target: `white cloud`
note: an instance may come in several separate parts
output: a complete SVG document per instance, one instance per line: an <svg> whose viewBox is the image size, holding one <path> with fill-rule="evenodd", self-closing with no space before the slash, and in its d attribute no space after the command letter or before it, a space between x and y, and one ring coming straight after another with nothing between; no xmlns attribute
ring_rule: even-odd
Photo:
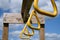
<svg viewBox="0 0 60 40"><path fill-rule="evenodd" d="M10 11L15 13L16 12L20 12L22 4L22 0L0 0L0 8L3 8L1 9L6 10L10 9Z"/></svg>
<svg viewBox="0 0 60 40"><path fill-rule="evenodd" d="M15 12L13 13L17 12L20 12L21 11L22 1L23 0L11 0L10 4L10 8L11 12Z"/></svg>
<svg viewBox="0 0 60 40"><path fill-rule="evenodd" d="M51 37L58 37L58 34L54 33L48 34L50 33L46 33L46 36Z"/></svg>
<svg viewBox="0 0 60 40"><path fill-rule="evenodd" d="M19 35L20 37L20 32L22 31L12 31L14 32L10 32L9 35L12 36L8 39L13 39L14 40L15 38L19 38L16 40L20 40ZM37 36L35 37L32 36L31 40L38 40Z"/></svg>
<svg viewBox="0 0 60 40"><path fill-rule="evenodd" d="M8 38L8 40L14 40L14 38Z"/></svg>
<svg viewBox="0 0 60 40"><path fill-rule="evenodd" d="M10 11L15 13L16 12L20 12L21 10L22 4L22 0L9 0L11 1L7 0L0 0L0 8L3 8L4 10L8 9L12 10ZM39 0L39 7L45 10L49 11L53 11L52 4L51 6L51 1L49 0ZM59 10L60 12L60 5L59 7L60 1L59 3L60 0L56 0L58 1L55 1L58 8L58 13L60 13Z"/></svg>
<svg viewBox="0 0 60 40"><path fill-rule="evenodd" d="M60 34L54 33L45 33L45 40L60 40ZM35 37L34 36L30 39L35 40L39 40L40 38L41 37L36 37L40 35L39 34L35 34L37 36Z"/></svg>
<svg viewBox="0 0 60 40"><path fill-rule="evenodd" d="M9 29L12 30L10 29L15 30L19 30L17 29L22 30L24 28L24 24L9 24ZM22 27L22 25L23 25L23 26Z"/></svg>
<svg viewBox="0 0 60 40"><path fill-rule="evenodd" d="M45 33L45 39L48 40L60 40L60 34L54 33ZM9 33L11 34L9 35L13 35L12 36L14 40L14 37L19 39L19 36L21 31L14 31ZM37 34L36 30L35 33L36 31L35 35L30 38L32 40L39 40L40 38L39 36L38 38L39 34Z"/></svg>
<svg viewBox="0 0 60 40"><path fill-rule="evenodd" d="M8 34L13 36L11 37L19 37L21 31L12 31L14 32L11 32Z"/></svg>
<svg viewBox="0 0 60 40"><path fill-rule="evenodd" d="M54 33L45 33L45 36L46 40L60 40L60 34Z"/></svg>
<svg viewBox="0 0 60 40"><path fill-rule="evenodd" d="M0 8L3 8L5 10L9 9L9 0L0 0Z"/></svg>
<svg viewBox="0 0 60 40"><path fill-rule="evenodd" d="M0 17L0 30L4 29L3 28L3 19L4 18Z"/></svg>

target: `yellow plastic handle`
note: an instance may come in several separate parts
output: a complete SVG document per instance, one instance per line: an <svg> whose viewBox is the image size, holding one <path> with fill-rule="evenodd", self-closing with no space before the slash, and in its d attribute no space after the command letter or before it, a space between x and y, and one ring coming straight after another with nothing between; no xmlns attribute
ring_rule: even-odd
<svg viewBox="0 0 60 40"><path fill-rule="evenodd" d="M57 7L54 0L51 0L52 5L54 10L54 12L48 12L39 8L38 5L38 0L34 0L34 9L39 13L47 16L54 17L56 16L58 12Z"/></svg>
<svg viewBox="0 0 60 40"><path fill-rule="evenodd" d="M40 30L40 22L38 17L35 11L33 9L32 13L31 13L29 18L27 22L28 27L30 27L32 29L36 30ZM37 28L31 25L30 20L31 20L33 15L36 17L38 26Z"/></svg>

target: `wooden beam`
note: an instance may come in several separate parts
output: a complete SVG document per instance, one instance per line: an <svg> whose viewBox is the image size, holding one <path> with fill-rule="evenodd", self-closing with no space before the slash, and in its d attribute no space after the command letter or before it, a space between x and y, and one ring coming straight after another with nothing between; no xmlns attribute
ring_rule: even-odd
<svg viewBox="0 0 60 40"><path fill-rule="evenodd" d="M2 24L4 25L3 29L3 33L2 40L8 40L8 33L9 29L8 31L9 27L8 28L9 24L7 23Z"/></svg>
<svg viewBox="0 0 60 40"><path fill-rule="evenodd" d="M21 13L4 13L3 18L3 23L7 23L14 24L23 24L24 23L22 18ZM44 16L39 14L37 14L41 24L44 24L45 23ZM32 22L32 23L36 24L37 22L36 18L33 16L31 20ZM26 19L26 18L25 17L25 19Z"/></svg>
<svg viewBox="0 0 60 40"><path fill-rule="evenodd" d="M44 32L45 27L44 29L45 24L41 24L40 35L40 40L45 40L45 30Z"/></svg>

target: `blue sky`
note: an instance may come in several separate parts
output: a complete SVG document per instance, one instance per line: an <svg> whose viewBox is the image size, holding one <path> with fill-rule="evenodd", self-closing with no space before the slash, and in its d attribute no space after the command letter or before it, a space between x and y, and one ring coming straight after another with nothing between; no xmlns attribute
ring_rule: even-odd
<svg viewBox="0 0 60 40"><path fill-rule="evenodd" d="M59 33L60 29L60 11L59 13L60 9L60 0L55 0L58 10L58 15L54 18L49 17L45 17L45 40L60 40L60 31ZM3 26L3 13L7 13L5 12L12 13L20 13L21 9L22 0L0 0L0 37L2 40L2 36ZM19 35L19 34L23 28L24 26L24 24L10 24L9 27L9 40L20 40ZM39 7L42 9L49 11L53 11L52 6L50 0L39 0ZM39 40L39 31L35 31L35 34L32 38L31 36L31 40ZM34 8L32 6L31 10ZM36 26L35 24L34 26ZM31 12L32 11L30 11L30 12Z"/></svg>

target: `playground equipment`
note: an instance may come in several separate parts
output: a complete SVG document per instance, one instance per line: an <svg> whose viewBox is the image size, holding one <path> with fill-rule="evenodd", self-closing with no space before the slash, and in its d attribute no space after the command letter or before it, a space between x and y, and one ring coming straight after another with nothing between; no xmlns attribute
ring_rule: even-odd
<svg viewBox="0 0 60 40"><path fill-rule="evenodd" d="M53 6L54 12L53 13L52 12L47 12L47 11L41 9L38 6L38 0L35 0L33 1L33 0L23 0L23 3L22 3L22 10L21 10L21 14L16 14L15 12L14 14L4 14L4 21L3 22L4 22L3 40L8 40L8 25L10 23L12 24L12 23L18 23L19 24L19 23L25 23L25 25L22 31L21 31L21 33L20 33L20 38L24 37L22 36L23 34L27 36L30 38L32 36L34 35L34 30L40 30L41 36L40 37L41 37L41 40L45 40L45 38L44 38L44 22L43 25L41 24L41 21L40 21L41 19L39 18L39 16L38 16L39 14L46 15L46 16L55 17L57 14L58 12L57 8L54 0L51 0L52 6ZM37 29L36 27L32 26L32 23L34 23L35 21L34 22L31 19L35 20L35 18L34 19L32 18L34 14L35 17L36 17L37 23L38 25ZM34 10L33 9L30 15L28 14L31 6L32 4L33 3L33 6L34 6ZM31 35L28 30L27 27L29 27L32 31ZM37 14L38 13L38 15ZM21 15L23 15L21 16ZM7 30L5 31L5 30ZM33 2L34 2L34 3ZM42 26L43 26L43 27ZM42 31L43 30L43 31Z"/></svg>
<svg viewBox="0 0 60 40"><path fill-rule="evenodd" d="M38 4L38 0L34 0L34 7L35 11L34 9L30 15L30 17L29 17L27 22L25 26L24 27L24 28L21 33L25 32L24 31L28 31L27 29L26 30L27 26L32 29L32 34L29 34L29 31L27 35L26 33L23 34L30 36L33 36L34 34L34 30L40 30L40 26L41 28L39 18L37 16L36 12L38 12L40 14L47 15L45 16L55 17L56 16L58 11L57 10L56 4L55 4L54 0L51 0L52 5L54 9L53 15L51 12L44 11L46 10L39 9ZM38 23L38 27L36 28L31 25L30 21L33 15L36 17Z"/></svg>

